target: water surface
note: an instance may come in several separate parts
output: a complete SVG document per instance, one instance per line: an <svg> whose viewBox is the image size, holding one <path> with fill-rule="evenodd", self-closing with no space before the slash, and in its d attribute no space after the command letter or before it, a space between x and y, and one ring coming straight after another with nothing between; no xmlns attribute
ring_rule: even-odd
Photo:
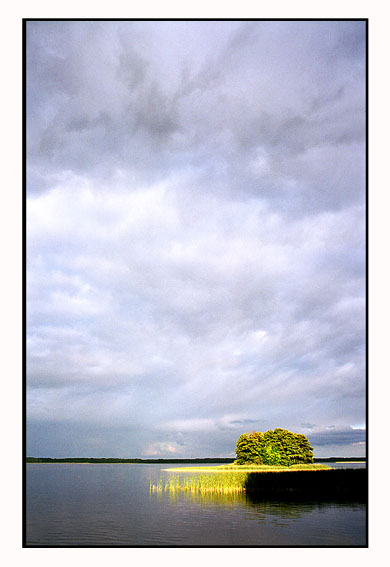
<svg viewBox="0 0 390 567"><path fill-rule="evenodd" d="M162 493L150 493L150 484L171 473L161 471L178 465L135 464L27 464L26 503L26 545L57 546L293 546L366 546L366 508L364 504L339 502L282 502L257 501L245 495L214 496Z"/></svg>

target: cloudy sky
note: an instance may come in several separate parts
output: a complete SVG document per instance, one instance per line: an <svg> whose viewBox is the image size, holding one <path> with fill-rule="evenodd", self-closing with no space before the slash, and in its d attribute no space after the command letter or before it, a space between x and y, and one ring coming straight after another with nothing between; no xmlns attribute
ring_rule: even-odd
<svg viewBox="0 0 390 567"><path fill-rule="evenodd" d="M233 457L236 440L244 431L285 428L308 435L317 457L365 455L365 23L356 21L159 22L113 21L80 22L30 21L27 25L27 451L30 456L161 457Z"/></svg>

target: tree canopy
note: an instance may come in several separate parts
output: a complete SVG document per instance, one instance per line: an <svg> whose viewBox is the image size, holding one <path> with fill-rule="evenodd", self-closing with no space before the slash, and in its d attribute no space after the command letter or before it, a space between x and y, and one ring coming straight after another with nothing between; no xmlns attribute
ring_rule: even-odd
<svg viewBox="0 0 390 567"><path fill-rule="evenodd" d="M274 431L270 430L264 433L260 432L252 432L241 434L236 444L236 464L248 464L289 466L295 464L313 462L313 449L310 445L306 436L302 434L294 433L284 429L276 428Z"/></svg>

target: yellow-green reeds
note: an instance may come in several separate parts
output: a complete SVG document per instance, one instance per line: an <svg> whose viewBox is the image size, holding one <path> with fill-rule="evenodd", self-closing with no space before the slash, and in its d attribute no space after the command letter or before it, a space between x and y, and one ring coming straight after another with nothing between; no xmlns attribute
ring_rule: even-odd
<svg viewBox="0 0 390 567"><path fill-rule="evenodd" d="M325 466L295 466L287 468L281 468L268 467L268 469L243 471L217 470L210 474L204 470L190 471L186 468L181 470L187 474L175 474L166 476L164 480L160 479L157 484L150 484L150 491L161 495L163 491L169 493L171 497L183 493L194 496L199 495L225 497L246 494L255 494L270 497L303 497L336 498L345 497L365 500L366 496L366 469L331 469Z"/></svg>
<svg viewBox="0 0 390 567"><path fill-rule="evenodd" d="M284 466L256 465L232 465L206 466L184 467L178 467L163 469L164 472L197 473L215 473L228 472L232 473L255 472L282 472L292 470L317 470L330 469L327 465L315 463L317 464L301 464L291 465L290 467Z"/></svg>
<svg viewBox="0 0 390 567"><path fill-rule="evenodd" d="M174 473L180 472L181 474L170 475L164 480L160 479L157 484L150 484L150 492L173 492L228 494L237 494L245 492L248 475L252 473L281 473L289 471L312 470L322 470L330 468L325 465L311 464L305 465L294 465L290 467L257 466L227 465L207 467L189 467L164 469L165 472Z"/></svg>
<svg viewBox="0 0 390 567"><path fill-rule="evenodd" d="M181 491L193 493L196 492L204 493L209 492L224 494L225 493L240 493L245 491L244 484L247 474L243 473L237 474L238 473L231 474L227 472L222 472L214 475L204 474L193 474L182 477L178 475L173 476L151 486L151 492L169 491L170 492Z"/></svg>

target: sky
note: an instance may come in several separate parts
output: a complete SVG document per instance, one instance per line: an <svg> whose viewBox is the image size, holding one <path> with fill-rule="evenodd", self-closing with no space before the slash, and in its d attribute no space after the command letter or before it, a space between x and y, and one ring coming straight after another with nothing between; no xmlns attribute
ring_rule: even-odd
<svg viewBox="0 0 390 567"><path fill-rule="evenodd" d="M281 428L307 435L316 456L365 456L366 233L365 161L366 117L365 22L355 21L31 21L27 23L26 79L27 193L27 452L29 456L70 457L233 457L240 433Z"/></svg>

